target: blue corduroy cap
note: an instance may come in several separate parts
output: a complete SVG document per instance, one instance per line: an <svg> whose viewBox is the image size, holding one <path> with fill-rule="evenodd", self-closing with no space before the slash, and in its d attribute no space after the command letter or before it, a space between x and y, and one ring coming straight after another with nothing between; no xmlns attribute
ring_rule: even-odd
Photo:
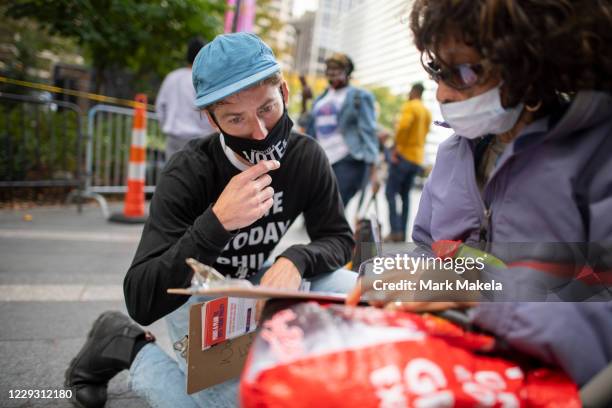
<svg viewBox="0 0 612 408"><path fill-rule="evenodd" d="M192 66L192 79L196 94L195 105L200 109L212 104L253 85L279 71L280 67L270 47L263 42L259 37L253 34L240 32L236 33L220 35L200 50Z"/></svg>

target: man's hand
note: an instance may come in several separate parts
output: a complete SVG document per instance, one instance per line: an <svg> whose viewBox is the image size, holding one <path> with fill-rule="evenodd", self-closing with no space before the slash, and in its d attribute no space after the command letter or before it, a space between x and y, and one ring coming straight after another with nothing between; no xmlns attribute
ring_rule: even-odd
<svg viewBox="0 0 612 408"><path fill-rule="evenodd" d="M268 210L272 207L274 191L270 186L272 179L267 173L280 167L280 163L275 160L270 161L262 161L237 175L230 180L213 206L212 210L226 230L230 231L249 226L265 215Z"/></svg>
<svg viewBox="0 0 612 408"><path fill-rule="evenodd" d="M302 278L296 266L287 258L280 257L274 263L264 274L260 282L260 286L264 286L281 289L296 290L299 288ZM256 311L256 319L259 320L265 304L265 300L261 300L257 302Z"/></svg>

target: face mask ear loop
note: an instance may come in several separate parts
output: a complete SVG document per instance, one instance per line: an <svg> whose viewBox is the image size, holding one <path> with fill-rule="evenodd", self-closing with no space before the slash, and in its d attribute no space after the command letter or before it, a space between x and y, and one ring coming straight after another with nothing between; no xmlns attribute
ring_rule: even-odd
<svg viewBox="0 0 612 408"><path fill-rule="evenodd" d="M281 99L283 104L283 115L285 114L286 110L286 106L284 98L284 94L282 86L283 85L279 86L279 90L281 95Z"/></svg>

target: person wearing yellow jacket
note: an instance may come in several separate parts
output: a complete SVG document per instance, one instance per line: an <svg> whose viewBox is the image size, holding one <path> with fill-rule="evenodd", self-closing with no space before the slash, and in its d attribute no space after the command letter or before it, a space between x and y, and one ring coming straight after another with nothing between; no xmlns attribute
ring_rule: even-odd
<svg viewBox="0 0 612 408"><path fill-rule="evenodd" d="M431 123L431 114L421 101L424 88L422 84L417 83L412 86L409 95L409 99L402 107L401 114L396 127L395 145L389 157L389 175L386 188L386 195L389 207L389 213L391 232L385 240L393 242L401 242L405 240L409 209L409 196L415 176L420 172L423 161L425 140ZM401 211L399 214L395 198L399 195L401 202Z"/></svg>

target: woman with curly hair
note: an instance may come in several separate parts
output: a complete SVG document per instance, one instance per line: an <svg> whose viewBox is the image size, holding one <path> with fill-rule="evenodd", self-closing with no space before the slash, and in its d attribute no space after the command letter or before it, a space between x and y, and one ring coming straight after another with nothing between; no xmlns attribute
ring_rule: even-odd
<svg viewBox="0 0 612 408"><path fill-rule="evenodd" d="M438 84L436 95L445 124L456 132L440 145L434 169L424 187L412 239L425 248L441 240L461 241L492 253L506 262L507 268L486 267L481 276L503 282L504 302L482 302L468 312L472 322L496 334L512 346L563 368L581 385L612 360L612 308L610 287L612 266L612 61L612 5L611 1L527 0L416 0L411 15L411 28L426 71ZM456 302L399 303L389 294L388 304L412 310L462 306ZM519 290L535 282L545 290L524 293ZM351 301L357 300L360 289L356 289ZM598 302L573 303L584 299ZM548 302L520 302L516 300Z"/></svg>

